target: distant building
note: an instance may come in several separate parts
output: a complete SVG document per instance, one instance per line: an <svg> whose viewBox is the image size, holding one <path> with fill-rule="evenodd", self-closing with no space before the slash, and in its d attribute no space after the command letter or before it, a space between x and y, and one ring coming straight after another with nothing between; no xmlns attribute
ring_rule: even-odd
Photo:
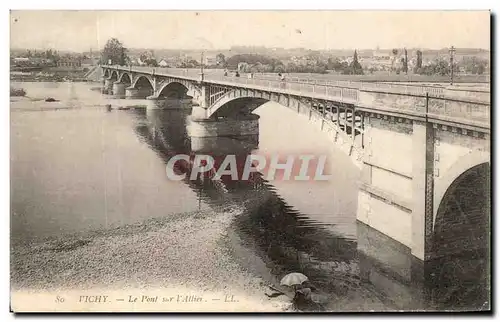
<svg viewBox="0 0 500 322"><path fill-rule="evenodd" d="M23 57L16 57L11 61L13 66L20 67L30 66L31 64L31 62L29 58Z"/></svg>
<svg viewBox="0 0 500 322"><path fill-rule="evenodd" d="M137 61L137 65L141 66L145 66L146 65L146 61L145 63L139 56L136 61Z"/></svg>
<svg viewBox="0 0 500 322"><path fill-rule="evenodd" d="M163 59L167 62L167 64L170 66L177 66L181 65L183 61L182 60L180 56L174 56L172 57L168 57Z"/></svg>
<svg viewBox="0 0 500 322"><path fill-rule="evenodd" d="M30 58L24 57L15 57L14 60L15 63L26 63L30 62Z"/></svg>
<svg viewBox="0 0 500 322"><path fill-rule="evenodd" d="M138 66L139 64L139 58L135 57L130 57L130 62L132 66Z"/></svg>
<svg viewBox="0 0 500 322"><path fill-rule="evenodd" d="M65 67L78 68L82 67L82 61L81 59L73 58L69 58L63 57L57 61L57 66L60 67Z"/></svg>
<svg viewBox="0 0 500 322"><path fill-rule="evenodd" d="M95 66L98 64L99 60L98 58L86 58L88 59L83 59L81 62L81 67L87 68Z"/></svg>
<svg viewBox="0 0 500 322"><path fill-rule="evenodd" d="M167 67L169 65L167 61L165 59L161 59L159 63L157 64L161 67Z"/></svg>
<svg viewBox="0 0 500 322"><path fill-rule="evenodd" d="M391 56L391 55L385 52L384 52L377 50L378 51L373 51L373 53L372 55L374 59L379 60L390 60Z"/></svg>
<svg viewBox="0 0 500 322"><path fill-rule="evenodd" d="M237 69L239 72L243 72L249 69L249 67L248 63L244 62L240 62L239 64L238 62Z"/></svg>
<svg viewBox="0 0 500 322"><path fill-rule="evenodd" d="M216 56L207 56L205 57L204 58L204 65L210 66L211 65L216 65L217 63L217 61Z"/></svg>

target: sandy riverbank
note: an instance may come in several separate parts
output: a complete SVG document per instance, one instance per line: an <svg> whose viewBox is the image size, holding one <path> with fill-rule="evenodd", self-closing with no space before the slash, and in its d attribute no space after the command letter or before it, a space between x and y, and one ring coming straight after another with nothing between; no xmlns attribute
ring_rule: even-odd
<svg viewBox="0 0 500 322"><path fill-rule="evenodd" d="M175 215L117 228L44 240L30 244L12 243L11 251L12 309L17 310L43 310L114 311L118 310L135 311L280 311L290 310L290 300L284 297L270 298L265 295L266 286L263 280L253 275L237 264L232 257L233 251L227 242L227 231L235 213L196 212ZM106 302L89 303L85 301L87 295L107 295ZM55 303L57 296L65 300Z"/></svg>

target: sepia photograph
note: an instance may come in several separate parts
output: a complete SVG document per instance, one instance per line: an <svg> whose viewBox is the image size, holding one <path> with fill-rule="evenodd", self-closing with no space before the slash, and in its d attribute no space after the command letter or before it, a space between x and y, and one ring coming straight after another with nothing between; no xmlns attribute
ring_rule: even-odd
<svg viewBox="0 0 500 322"><path fill-rule="evenodd" d="M162 312L330 313L408 312L488 312L492 311L491 250L491 40L492 13L487 10L410 11L348 10L10 10L10 54L10 164L10 311L16 313L45 312Z"/></svg>

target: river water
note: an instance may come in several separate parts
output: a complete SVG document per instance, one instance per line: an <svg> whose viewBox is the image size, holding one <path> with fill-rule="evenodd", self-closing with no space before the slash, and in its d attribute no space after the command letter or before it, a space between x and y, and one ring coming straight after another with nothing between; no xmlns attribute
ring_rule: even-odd
<svg viewBox="0 0 500 322"><path fill-rule="evenodd" d="M42 100L11 99L11 239L13 244L30 242L56 235L110 228L182 212L233 207L239 208L243 213L233 222L231 235L261 260L263 266L248 264L250 269L274 282L288 272L299 271L309 276L318 298L335 296L335 303L330 303L328 308L338 310L369 310L406 309L397 303L411 303L415 294L382 290L362 278L362 264L357 248L360 230L356 216L359 169L318 130L312 127L293 111L271 102L254 111L261 116L258 142L223 138L212 141L193 141L186 134L186 117L190 112L181 110L145 110L146 101L114 99L90 88L95 85L84 83L21 83L30 98L53 97L61 101L49 103ZM165 175L165 165L172 154L206 151L225 154L234 152L244 156L250 153L283 155L303 153L327 155L329 172L333 179L326 182L298 181L268 181L260 179L251 183L228 181L222 185L207 181L171 181ZM114 106L136 106L130 109L107 111L106 104Z"/></svg>

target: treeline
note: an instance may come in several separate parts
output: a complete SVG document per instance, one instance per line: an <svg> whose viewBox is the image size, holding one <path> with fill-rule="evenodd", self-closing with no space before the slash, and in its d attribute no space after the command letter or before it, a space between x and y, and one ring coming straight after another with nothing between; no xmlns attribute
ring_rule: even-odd
<svg viewBox="0 0 500 322"><path fill-rule="evenodd" d="M55 50L50 49L46 50L29 50L29 49L23 52L11 53L11 62L14 65L18 65L20 64L25 65L38 66L57 65L57 62L64 60L81 60L88 59L87 55L81 54L74 54L66 53L62 54ZM14 57L22 57L27 58L30 60L24 63L14 62Z"/></svg>
<svg viewBox="0 0 500 322"><path fill-rule="evenodd" d="M263 55L257 54L238 54L228 58L225 62L227 67L233 69L237 68L239 63L246 63L250 65L263 65L261 66L270 65L273 69L278 66L283 66L283 64L280 60Z"/></svg>
<svg viewBox="0 0 500 322"><path fill-rule="evenodd" d="M357 52L355 50L351 63L350 63L336 59L329 59L327 63L318 59L309 59L306 64L301 64L294 62L284 63L280 60L268 56L257 54L237 54L225 60L224 67L231 69L238 69L242 72L260 72L269 73L273 72L278 73L317 73L324 74L328 72L328 70L334 70L344 74L363 74L363 69L358 60Z"/></svg>
<svg viewBox="0 0 500 322"><path fill-rule="evenodd" d="M462 60L453 64L453 69L454 73L458 73L462 71L468 74L481 75L487 71L489 67L489 61L475 56L470 57L463 57ZM424 75L440 75L442 76L451 74L451 70L449 61L442 59L437 59L424 66L418 64L415 68L414 73Z"/></svg>

